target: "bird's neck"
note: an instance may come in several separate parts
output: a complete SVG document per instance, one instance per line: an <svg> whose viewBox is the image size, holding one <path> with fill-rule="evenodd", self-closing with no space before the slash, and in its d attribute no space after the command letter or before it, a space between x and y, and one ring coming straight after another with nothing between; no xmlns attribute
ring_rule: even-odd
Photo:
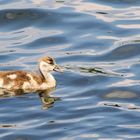
<svg viewBox="0 0 140 140"><path fill-rule="evenodd" d="M49 88L54 87L56 86L56 81L51 73L50 73L46 71L44 71L40 69L40 71L42 75L45 80L46 84L47 82L48 87L51 87Z"/></svg>

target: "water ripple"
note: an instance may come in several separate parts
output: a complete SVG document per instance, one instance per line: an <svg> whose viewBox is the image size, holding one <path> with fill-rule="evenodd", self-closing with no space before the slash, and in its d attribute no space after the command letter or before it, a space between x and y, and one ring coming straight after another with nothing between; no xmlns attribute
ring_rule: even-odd
<svg viewBox="0 0 140 140"><path fill-rule="evenodd" d="M0 138L6 140L26 140L30 139L39 140L49 139L50 140L59 139L63 140L108 139L114 139L118 140L127 139L139 139L139 116L140 106L139 102L140 80L139 70L140 66L140 15L140 2L136 0L132 1L128 0L75 0L36 0L8 1L0 0L0 7L0 64L1 70L11 70L15 69L24 70L37 70L37 63L39 58L43 56L48 55L55 57L57 62L66 70L63 74L54 73L57 81L57 88L43 100L47 102L50 98L51 105L46 105L41 102L38 94L32 93L24 95L6 96L0 98Z"/></svg>

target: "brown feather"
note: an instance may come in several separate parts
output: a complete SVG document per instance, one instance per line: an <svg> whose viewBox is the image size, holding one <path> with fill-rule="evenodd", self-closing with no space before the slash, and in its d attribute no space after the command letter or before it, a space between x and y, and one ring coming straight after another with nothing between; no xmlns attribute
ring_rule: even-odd
<svg viewBox="0 0 140 140"><path fill-rule="evenodd" d="M11 83L12 82L14 82L16 87L22 88L22 87L24 83L24 82L28 82L32 79L26 74L30 74L37 83L39 84L43 83L44 80L43 77L39 76L37 76L37 74L32 73L28 73L24 71L8 71L10 72L6 71L4 72L0 72L0 76L4 81L4 85L7 85ZM7 76L15 74L16 76L16 78L15 79L11 79L11 78Z"/></svg>

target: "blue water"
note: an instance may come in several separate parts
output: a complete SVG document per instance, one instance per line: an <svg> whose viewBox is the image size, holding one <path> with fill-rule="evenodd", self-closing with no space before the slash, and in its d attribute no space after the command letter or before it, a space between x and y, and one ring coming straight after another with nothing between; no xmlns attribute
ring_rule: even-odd
<svg viewBox="0 0 140 140"><path fill-rule="evenodd" d="M33 71L37 69L37 65L38 59L44 56L53 56L56 60L65 70L64 74L56 73L53 74L57 81L57 85L56 89L50 92L50 96L45 98L53 103L49 106L42 103L37 93L32 93L8 97L0 97L0 140L91 140L95 139L100 140L140 140L140 79L139 73L140 65L140 1L136 0L60 0L57 1L53 0L9 0L11 1L0 0L0 70L26 70Z"/></svg>

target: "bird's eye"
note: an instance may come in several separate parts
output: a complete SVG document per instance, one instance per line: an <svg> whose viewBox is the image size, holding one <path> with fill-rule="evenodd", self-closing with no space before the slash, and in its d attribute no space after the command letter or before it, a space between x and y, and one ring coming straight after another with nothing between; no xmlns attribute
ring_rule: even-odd
<svg viewBox="0 0 140 140"><path fill-rule="evenodd" d="M49 64L54 65L54 63L52 59L51 61L50 59Z"/></svg>

